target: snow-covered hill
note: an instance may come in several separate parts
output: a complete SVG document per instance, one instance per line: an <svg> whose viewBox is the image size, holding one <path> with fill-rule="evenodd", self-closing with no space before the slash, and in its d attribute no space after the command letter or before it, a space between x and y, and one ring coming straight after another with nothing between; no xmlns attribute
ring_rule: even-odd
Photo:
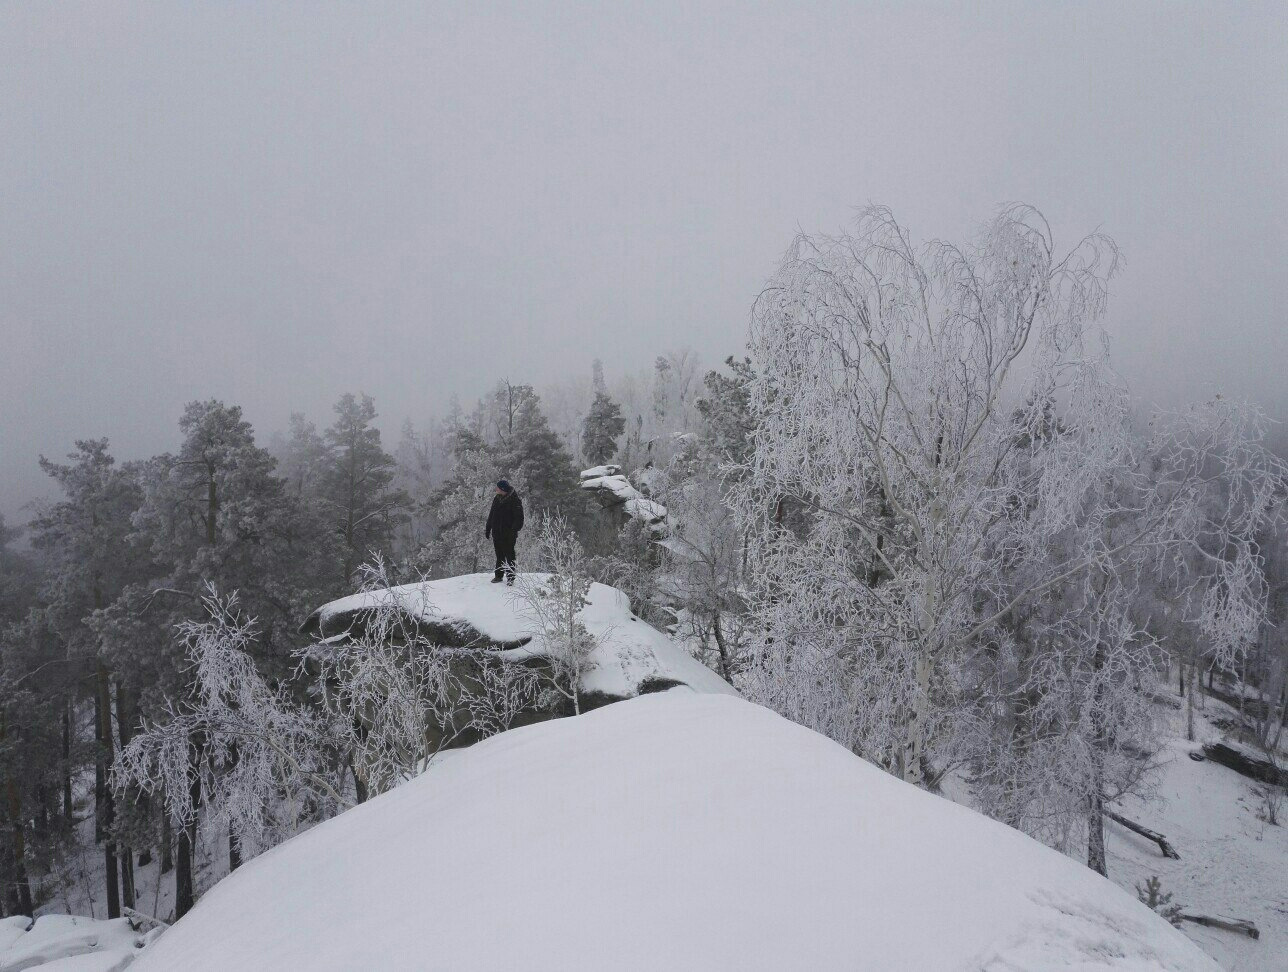
<svg viewBox="0 0 1288 972"><path fill-rule="evenodd" d="M738 969L1211 970L1217 967L1181 934L1112 884L1072 860L972 811L904 784L810 731L735 697L699 694L682 688L610 705L583 716L516 729L439 759L426 774L251 861L210 891L190 914L141 953L131 972L280 969Z"/></svg>

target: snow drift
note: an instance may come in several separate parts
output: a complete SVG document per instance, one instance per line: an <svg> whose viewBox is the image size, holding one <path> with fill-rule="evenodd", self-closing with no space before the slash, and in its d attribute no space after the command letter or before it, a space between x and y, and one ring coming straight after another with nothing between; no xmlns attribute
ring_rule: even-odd
<svg viewBox="0 0 1288 972"><path fill-rule="evenodd" d="M489 645L507 659L540 658L546 654L539 632L519 591L491 584L491 574L479 573L355 594L321 606L304 622L303 631L323 638L341 637L363 623L364 615L383 605L394 604L430 631L437 643L454 646ZM656 684L680 683L700 692L735 694L730 686L663 634L632 614L629 599L618 589L596 583L591 585L587 604L578 617L599 642L580 687L583 692L628 699ZM548 575L536 573L522 575L525 583L542 584Z"/></svg>
<svg viewBox="0 0 1288 972"><path fill-rule="evenodd" d="M0 919L0 972L24 972L30 968L53 972L117 972L131 964L147 937L135 930L127 919L97 920L87 917L64 915L44 915L32 921L22 916Z"/></svg>
<svg viewBox="0 0 1288 972"><path fill-rule="evenodd" d="M210 891L190 914L143 951L130 972L281 969L736 969L1213 970L1213 962L1161 918L1091 871L1009 828L896 780L823 737L737 698L676 689L600 708L587 715L516 729L438 759L424 775L251 861Z"/></svg>

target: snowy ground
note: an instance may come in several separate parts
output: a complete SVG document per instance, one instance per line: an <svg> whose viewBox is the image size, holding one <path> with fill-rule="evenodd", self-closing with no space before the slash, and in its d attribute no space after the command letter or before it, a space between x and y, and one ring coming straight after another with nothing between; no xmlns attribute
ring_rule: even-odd
<svg viewBox="0 0 1288 972"><path fill-rule="evenodd" d="M1130 798L1120 804L1125 816L1166 835L1180 855L1180 861L1163 858L1155 844L1107 821L1110 878L1129 891L1153 875L1186 911L1253 920L1262 934L1258 941L1185 922L1180 928L1231 972L1283 972L1288 969L1288 820L1274 827L1258 817L1263 786L1213 762L1195 762L1187 757L1204 742L1220 740L1220 735L1203 713L1196 713L1196 742L1186 742L1184 712L1166 709L1170 740L1153 790L1148 799ZM1230 714L1222 702L1205 699L1207 715Z"/></svg>
<svg viewBox="0 0 1288 972"><path fill-rule="evenodd" d="M92 809L92 774L76 782L79 844L76 853L61 861L54 875L45 876L37 886L37 895L43 902L36 910L36 915L74 915L103 919L107 913L104 897L105 864L101 846L94 843L95 830ZM136 900L134 909L142 914L166 921L172 920L174 912L174 871L162 874L158 855L149 865L135 867ZM199 895L227 874L226 833L221 826L200 831L194 878Z"/></svg>
<svg viewBox="0 0 1288 972"><path fill-rule="evenodd" d="M133 929L126 919L103 921L69 915L48 915L39 918L32 924L24 917L0 919L0 972L23 972L28 969L40 969L46 972L116 972L132 964L144 942L144 936Z"/></svg>
<svg viewBox="0 0 1288 972"><path fill-rule="evenodd" d="M190 915L144 950L130 972L280 969L837 969L924 970L1215 969L1210 959L1167 923L1085 867L963 807L900 782L812 732L737 698L676 689L608 706L586 715L513 730L446 757L418 779L313 829L249 863L209 892Z"/></svg>
<svg viewBox="0 0 1288 972"><path fill-rule="evenodd" d="M646 678L671 678L693 687L616 705L579 719L514 731L469 751L442 756L426 776L252 862L224 883L223 834L212 830L198 864L198 890L214 889L140 968L382 967L787 967L1035 969L1052 968L1204 968L1181 940L1083 867L942 799L915 792L810 733L733 698L726 684L664 635L633 617L622 593L595 584L584 620L606 645L587 687L632 696ZM1261 931L1260 941L1187 923L1180 930L1228 970L1288 970L1288 829L1260 819L1262 787L1222 766L1187 756L1220 735L1208 718L1230 715L1223 703L1208 698L1194 744L1184 741L1184 712L1161 706L1170 738L1151 793L1120 804L1125 815L1168 836L1182 859L1165 860L1154 844L1107 821L1110 878L1135 899L1135 886L1155 874L1185 911L1253 920ZM513 643L533 635L521 598L482 574L410 587L426 611L463 620L492 640ZM81 823L86 851L64 863L65 882L39 912L103 916L101 852L93 848L93 819ZM165 919L173 912L173 878L154 863L137 871L138 911ZM15 941L35 933L0 923L0 972ZM539 641L510 651L541 652Z"/></svg>

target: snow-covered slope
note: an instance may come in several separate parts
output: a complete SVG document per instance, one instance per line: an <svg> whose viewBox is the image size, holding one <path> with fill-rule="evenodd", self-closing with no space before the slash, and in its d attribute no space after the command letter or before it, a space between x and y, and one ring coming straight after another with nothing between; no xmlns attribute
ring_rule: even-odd
<svg viewBox="0 0 1288 972"><path fill-rule="evenodd" d="M512 658L543 655L544 647L520 591L491 583L491 574L481 573L357 594L322 605L305 623L305 630L328 637L344 632L356 615L389 603L467 643L478 638L502 646L501 653ZM628 597L613 587L593 583L580 619L600 643L590 659L592 664L582 681L582 690L627 698L637 694L642 683L663 678L682 683L699 692L734 694L731 687L666 636L632 614ZM548 575L522 574L520 584L542 584Z"/></svg>
<svg viewBox="0 0 1288 972"><path fill-rule="evenodd" d="M418 779L303 834L246 865L211 890L190 914L143 951L130 972L281 969L732 969L1215 970L1195 945L1118 888L1078 864L991 820L894 779L822 737L739 698L675 690L610 705L583 716L511 730L440 760Z"/></svg>
<svg viewBox="0 0 1288 972"><path fill-rule="evenodd" d="M1201 750L1204 742L1222 741L1222 733L1212 725L1209 716L1235 718L1235 711L1213 698L1204 699L1206 713L1196 713L1196 742L1185 741L1185 712L1168 708L1163 712L1166 744L1160 755L1161 766L1146 796L1127 796L1119 805L1126 816L1166 835L1180 855L1180 860L1164 859L1155 844L1109 821L1106 826L1110 878L1128 890L1158 875L1163 887L1186 912L1253 920L1260 932L1259 940L1187 922L1180 929L1227 969L1242 972L1284 972L1288 967L1288 825L1270 825L1264 817L1264 786L1212 761L1193 762L1188 754ZM1168 697L1174 686L1161 688L1160 697Z"/></svg>

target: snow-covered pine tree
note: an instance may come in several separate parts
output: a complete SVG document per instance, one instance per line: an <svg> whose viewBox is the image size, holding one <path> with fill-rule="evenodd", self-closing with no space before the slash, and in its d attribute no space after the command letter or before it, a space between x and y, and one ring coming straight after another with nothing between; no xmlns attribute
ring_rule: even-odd
<svg viewBox="0 0 1288 972"><path fill-rule="evenodd" d="M730 355L725 362L727 373L716 370L709 371L704 378L705 391L695 404L702 419L701 432L707 451L711 452L727 463L740 463L745 460L751 447L751 437L755 429L755 421L750 408L749 387L755 375L749 358L738 359Z"/></svg>
<svg viewBox="0 0 1288 972"><path fill-rule="evenodd" d="M277 462L277 472L286 482L288 491L299 498L313 501L320 495L329 460L328 446L314 423L310 421L301 413L295 412L290 415L288 433L284 437L279 433L275 434L269 448Z"/></svg>
<svg viewBox="0 0 1288 972"><path fill-rule="evenodd" d="M542 512L560 513L569 518L577 518L585 508L585 502L577 488L576 470L569 453L558 436L551 428L540 406L540 399L530 385L512 385L506 381L493 394L493 453L496 471L492 481L504 476L514 483L519 478L525 483L524 504L533 517Z"/></svg>
<svg viewBox="0 0 1288 972"><path fill-rule="evenodd" d="M119 916L122 896L130 906L133 898L132 865L128 848L119 857L115 838L116 804L107 782L120 736L129 738L130 696L137 697L143 687L126 665L122 665L91 622L96 613L107 609L129 584L157 574L158 567L147 554L129 542L133 528L132 517L142 498L137 467L118 467L109 451L107 439L78 441L66 464L41 458L41 467L62 489L63 499L46 507L34 522L33 544L47 555L50 570L45 595L48 606L47 620L61 645L65 661L79 669L93 686L94 713L96 838L104 847L107 910L111 917ZM73 697L67 698L68 737L74 733ZM65 798L71 781L63 787Z"/></svg>
<svg viewBox="0 0 1288 972"><path fill-rule="evenodd" d="M413 559L416 570L432 578L479 572L492 567L492 546L483 533L495 482L499 477L496 459L481 437L468 427L460 426L449 437L450 471L445 481L430 498L428 507L433 519L433 534L421 547ZM510 482L523 494L526 484L520 476L511 475Z"/></svg>
<svg viewBox="0 0 1288 972"><path fill-rule="evenodd" d="M429 502L434 490L440 485L446 472L446 444L442 426L433 420L424 431L418 431L409 419L403 423L398 443L393 453L396 465L395 477L391 485L408 497L408 505L401 521L397 524L393 546L395 562L408 562L432 536L432 517Z"/></svg>
<svg viewBox="0 0 1288 972"><path fill-rule="evenodd" d="M292 668L291 649L299 616L325 592L335 591L334 567L317 556L330 548L319 522L275 474L275 460L255 442L254 432L237 407L208 401L190 403L180 421L183 442L177 454L158 456L142 467L143 500L133 517L131 541L162 567L157 578L132 585L94 620L109 656L118 659L117 669L145 672L154 680L141 714L160 720L163 697L180 698L190 689L190 675L170 636L175 626L200 616L200 598L209 583L221 590L238 591L246 611L258 619L257 661L267 678L283 678ZM195 825L190 823L177 832L176 909L181 916L195 899L194 874ZM228 844L230 867L241 860L234 834ZM194 740L198 757L201 740Z"/></svg>
<svg viewBox="0 0 1288 972"><path fill-rule="evenodd" d="M610 398L606 392L597 391L583 425L582 438L582 451L586 462L592 465L601 465L613 458L617 451L617 441L625 429L625 421L621 414L620 406Z"/></svg>
<svg viewBox="0 0 1288 972"><path fill-rule="evenodd" d="M389 554L395 527L404 515L410 499L392 484L396 473L396 462L382 447L380 430L373 424L377 415L373 398L345 393L335 405L336 420L324 435L330 452L323 478L323 493L339 538L341 579L346 587L352 582L357 567L372 556Z"/></svg>

